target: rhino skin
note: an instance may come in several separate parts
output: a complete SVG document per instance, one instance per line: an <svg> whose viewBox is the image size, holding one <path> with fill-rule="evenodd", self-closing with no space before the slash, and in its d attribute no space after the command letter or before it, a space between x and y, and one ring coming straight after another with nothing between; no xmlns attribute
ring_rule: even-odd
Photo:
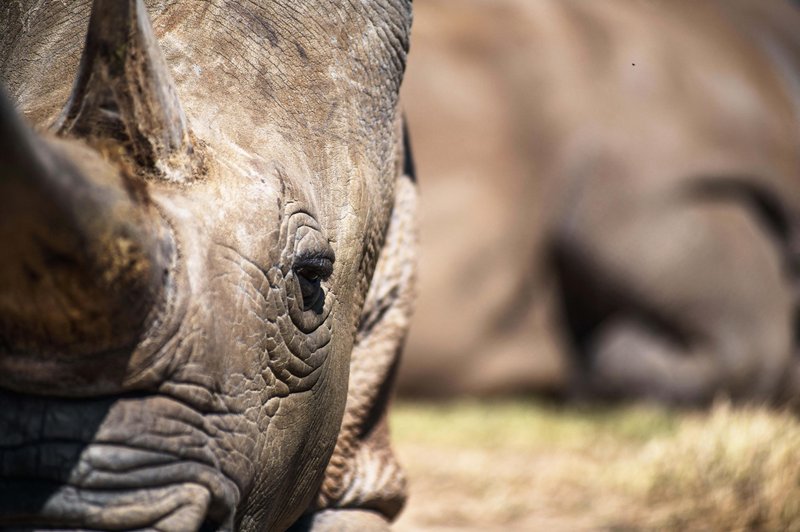
<svg viewBox="0 0 800 532"><path fill-rule="evenodd" d="M719 396L758 402L780 402L798 397L796 320L800 200L800 12L786 1L605 1L430 0L416 6L414 44L404 88L419 170L426 183L421 212L420 295L398 384L401 395L431 396L539 393L592 398L641 398L676 404L703 405Z"/></svg>
<svg viewBox="0 0 800 532"><path fill-rule="evenodd" d="M0 4L0 324L0 529L223 531L386 529L405 501L405 480L389 444L385 412L400 349L410 317L413 293L416 191L398 103L411 23L410 0L333 3L328 1L17 0Z"/></svg>

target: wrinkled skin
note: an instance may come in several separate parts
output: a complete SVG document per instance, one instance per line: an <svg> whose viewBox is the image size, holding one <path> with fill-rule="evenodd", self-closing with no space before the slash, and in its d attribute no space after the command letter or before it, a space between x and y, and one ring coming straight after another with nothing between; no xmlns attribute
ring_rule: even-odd
<svg viewBox="0 0 800 532"><path fill-rule="evenodd" d="M414 49L404 90L421 175L425 175L420 278L420 300L399 382L401 393L420 395L542 393L614 398L643 398L678 404L705 404L718 395L757 401L780 401L797 396L795 327L800 155L800 13L786 2L539 1L430 0L418 5Z"/></svg>
<svg viewBox="0 0 800 532"><path fill-rule="evenodd" d="M4 255L0 290L0 528L29 529L285 530L303 516L296 529L382 529L399 512L405 497L405 482L389 448L385 417L388 390L412 306L414 193L397 105L408 42L410 1L382 0L367 3L149 0L143 3L183 112L172 107L141 126L146 133L159 129L163 143L151 153L120 142L102 122L118 118L100 107L68 105L84 44L92 3L24 0L0 5L0 79L10 101L0 113L6 125L12 103L52 156L51 170L106 195L94 203L68 186L42 203L0 211L0 244L30 256ZM0 166L0 178L16 191L15 170ZM97 211L85 216L74 202L81 200ZM149 256L137 238L153 243ZM126 57L123 45L109 57ZM95 233L108 236L108 241L90 239ZM173 95L162 92L166 109Z"/></svg>

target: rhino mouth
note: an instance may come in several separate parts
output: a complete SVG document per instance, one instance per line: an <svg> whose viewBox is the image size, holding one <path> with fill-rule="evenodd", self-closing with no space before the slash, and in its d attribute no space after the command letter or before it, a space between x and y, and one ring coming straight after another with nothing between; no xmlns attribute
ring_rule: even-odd
<svg viewBox="0 0 800 532"><path fill-rule="evenodd" d="M200 414L180 402L161 396L90 400L57 400L0 392L0 402L6 406L0 413L0 527L4 530L159 530L163 531L206 530L223 531L232 530L234 513L239 497L238 487L223 471L211 447L213 443Z"/></svg>

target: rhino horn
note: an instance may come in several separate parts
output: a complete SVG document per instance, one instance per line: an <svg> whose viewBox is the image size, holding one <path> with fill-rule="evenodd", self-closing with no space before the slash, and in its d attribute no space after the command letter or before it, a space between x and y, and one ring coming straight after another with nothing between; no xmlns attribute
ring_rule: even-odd
<svg viewBox="0 0 800 532"><path fill-rule="evenodd" d="M77 78L68 102L55 126L58 135L81 138L120 163L127 163L138 174L148 178L164 178L174 181L183 181L189 178L197 166L186 120L164 58L153 32L143 0L94 0L84 49Z"/></svg>
<svg viewBox="0 0 800 532"><path fill-rule="evenodd" d="M135 344L164 298L174 253L171 232L145 194L143 181L130 178L82 142L38 135L22 120L4 91L0 89L0 247L3 257L0 261L0 360L10 353L25 357L54 353L58 356L114 351Z"/></svg>

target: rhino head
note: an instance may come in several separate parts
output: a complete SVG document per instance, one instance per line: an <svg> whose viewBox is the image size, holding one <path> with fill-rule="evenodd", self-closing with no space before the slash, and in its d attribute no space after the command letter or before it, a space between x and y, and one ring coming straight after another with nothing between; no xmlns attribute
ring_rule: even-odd
<svg viewBox="0 0 800 532"><path fill-rule="evenodd" d="M0 6L0 76L6 89L0 96L0 459L0 527L113 530L278 530L288 528L305 510L341 500L348 488L336 483L352 474L344 465L357 439L339 433L347 402L350 365L356 337L364 334L365 301L392 223L403 140L396 109L410 23L410 2L403 0L334 3L326 1L180 1L104 0L44 3L30 0ZM391 517L401 496L372 506ZM371 398L351 408L371 410ZM335 464L328 465L339 437ZM361 398L380 395L361 389Z"/></svg>

